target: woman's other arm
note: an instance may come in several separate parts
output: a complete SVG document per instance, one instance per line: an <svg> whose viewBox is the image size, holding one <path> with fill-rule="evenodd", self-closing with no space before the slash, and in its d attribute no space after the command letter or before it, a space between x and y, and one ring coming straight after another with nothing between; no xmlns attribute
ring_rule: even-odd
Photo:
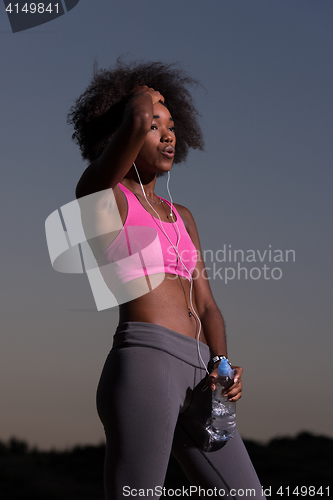
<svg viewBox="0 0 333 500"><path fill-rule="evenodd" d="M211 356L220 355L225 355L227 358L227 351L225 327L224 321L221 313L213 297L204 263L203 261L199 237L195 222L192 215L189 210L176 204L176 207L180 214L184 222L186 228L196 248L198 256L193 282L196 303L200 319L206 340L210 349ZM234 383L227 391L228 398L237 401L241 396L242 386L241 377L243 370L241 367L232 366L236 371ZM215 390L215 379L217 375L218 362L210 375L207 379L207 385L213 390Z"/></svg>

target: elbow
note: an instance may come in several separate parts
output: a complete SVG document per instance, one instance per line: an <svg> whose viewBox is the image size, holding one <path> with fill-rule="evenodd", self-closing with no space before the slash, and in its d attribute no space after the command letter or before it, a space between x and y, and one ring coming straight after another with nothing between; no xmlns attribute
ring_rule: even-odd
<svg viewBox="0 0 333 500"><path fill-rule="evenodd" d="M75 191L75 195L76 199L78 199L82 197L83 197L83 196L80 186L80 182L79 182L76 187Z"/></svg>
<svg viewBox="0 0 333 500"><path fill-rule="evenodd" d="M76 187L75 191L75 195L76 199L79 199L85 196L84 189L83 191L82 184L81 179L80 179Z"/></svg>
<svg viewBox="0 0 333 500"><path fill-rule="evenodd" d="M92 162L86 169L83 173L77 184L75 191L75 195L77 199L82 198L96 191L92 183L92 179L91 175L92 171L96 168L95 166L95 162Z"/></svg>

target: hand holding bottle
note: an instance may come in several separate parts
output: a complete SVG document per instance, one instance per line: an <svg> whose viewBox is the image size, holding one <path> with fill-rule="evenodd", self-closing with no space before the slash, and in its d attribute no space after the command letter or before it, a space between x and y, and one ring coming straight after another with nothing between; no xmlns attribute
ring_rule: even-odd
<svg viewBox="0 0 333 500"><path fill-rule="evenodd" d="M232 384L224 390L227 397L229 401L237 401L241 398L242 392L242 381L241 379L243 371L241 367L231 365L231 367L234 371L234 376ZM211 373L207 379L206 384L212 391L216 391L216 379L218 375L218 365Z"/></svg>

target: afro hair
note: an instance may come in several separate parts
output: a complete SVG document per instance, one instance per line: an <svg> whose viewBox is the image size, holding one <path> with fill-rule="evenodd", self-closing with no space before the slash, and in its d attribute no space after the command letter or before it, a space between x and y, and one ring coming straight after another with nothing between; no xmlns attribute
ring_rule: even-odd
<svg viewBox="0 0 333 500"><path fill-rule="evenodd" d="M72 125L74 129L72 137L79 145L83 158L91 162L100 156L113 135L121 124L126 104L126 97L134 87L145 85L158 91L164 96L166 106L174 119L177 141L174 163L179 163L186 159L189 148L203 150L204 144L201 128L197 120L198 114L188 88L189 86L198 85L198 82L174 64L165 64L161 62L155 62L127 64L118 58L115 67L108 70L94 68L93 80L87 89L78 99L68 115L68 123Z"/></svg>

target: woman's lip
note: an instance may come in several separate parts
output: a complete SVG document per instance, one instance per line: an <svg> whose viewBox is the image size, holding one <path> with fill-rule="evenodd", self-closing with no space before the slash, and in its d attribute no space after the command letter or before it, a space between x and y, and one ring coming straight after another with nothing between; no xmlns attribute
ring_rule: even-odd
<svg viewBox="0 0 333 500"><path fill-rule="evenodd" d="M165 150L160 152L169 158L175 157L174 156L175 153L174 150L170 150L172 149L168 150Z"/></svg>

